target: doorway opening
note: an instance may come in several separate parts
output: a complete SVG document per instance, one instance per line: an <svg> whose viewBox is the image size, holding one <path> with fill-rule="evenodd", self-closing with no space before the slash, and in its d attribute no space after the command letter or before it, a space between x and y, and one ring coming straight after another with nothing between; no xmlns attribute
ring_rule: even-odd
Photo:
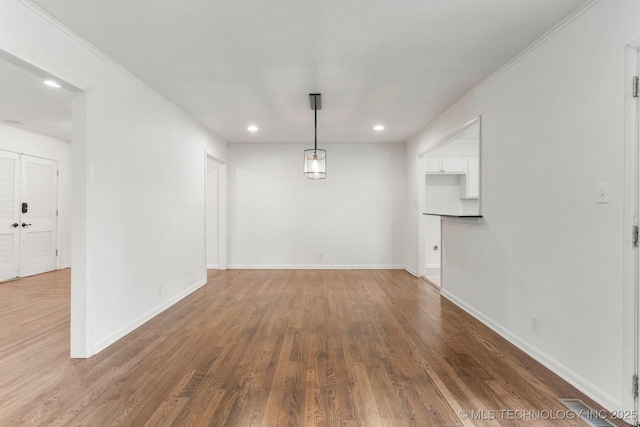
<svg viewBox="0 0 640 427"><path fill-rule="evenodd" d="M0 281L39 274L57 269L58 249L57 231L58 227L58 161L13 152L0 150Z"/></svg>
<svg viewBox="0 0 640 427"><path fill-rule="evenodd" d="M65 313L64 307L75 307L69 281L71 262L71 165L72 117L84 109L82 90L55 75L6 51L0 51L0 93L4 94L0 109L0 211L0 280L22 279L0 284L3 294L13 296L5 299L4 313L20 313L20 318L0 322L6 328L17 328L18 332L4 331L5 335L21 340L33 339L50 325L52 319L42 313ZM71 323L71 343L84 332L84 316L75 316ZM6 341L2 344L14 348L19 347L19 343ZM28 333L20 326L30 324ZM83 116L75 123L83 126ZM77 259L73 264L83 266Z"/></svg>
<svg viewBox="0 0 640 427"><path fill-rule="evenodd" d="M206 164L205 168L206 176L205 189L206 195L205 224L206 236L205 240L206 268L211 269L226 270L226 164L222 161L210 155L206 155Z"/></svg>
<svg viewBox="0 0 640 427"><path fill-rule="evenodd" d="M480 117L477 117L459 128L418 157L419 201L419 228L418 276L439 290L443 284L443 259L445 255L442 236L443 232L443 219L453 217L479 217L480 213Z"/></svg>
<svg viewBox="0 0 640 427"><path fill-rule="evenodd" d="M3 102L0 108L0 281L4 281L70 267L70 196L71 192L70 171L70 146L72 133L71 120L72 100L76 93L51 75L4 52L0 52L0 90L3 94Z"/></svg>

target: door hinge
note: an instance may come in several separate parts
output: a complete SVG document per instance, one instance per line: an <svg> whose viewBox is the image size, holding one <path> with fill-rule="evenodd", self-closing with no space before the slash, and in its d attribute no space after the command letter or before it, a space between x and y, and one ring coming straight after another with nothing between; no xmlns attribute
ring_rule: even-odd
<svg viewBox="0 0 640 427"><path fill-rule="evenodd" d="M639 78L638 76L634 76L633 79L633 97L639 97Z"/></svg>
<svg viewBox="0 0 640 427"><path fill-rule="evenodd" d="M634 397L638 397L639 391L639 378L637 374L634 374L632 377L632 392Z"/></svg>
<svg viewBox="0 0 640 427"><path fill-rule="evenodd" d="M60 211L56 210L56 216L59 216L59 212Z"/></svg>
<svg viewBox="0 0 640 427"><path fill-rule="evenodd" d="M638 247L639 245L639 228L636 224L632 229L632 241L633 247Z"/></svg>
<svg viewBox="0 0 640 427"><path fill-rule="evenodd" d="M58 249L56 249L56 256L58 256Z"/></svg>
<svg viewBox="0 0 640 427"><path fill-rule="evenodd" d="M59 178L59 170L57 170L57 175Z"/></svg>

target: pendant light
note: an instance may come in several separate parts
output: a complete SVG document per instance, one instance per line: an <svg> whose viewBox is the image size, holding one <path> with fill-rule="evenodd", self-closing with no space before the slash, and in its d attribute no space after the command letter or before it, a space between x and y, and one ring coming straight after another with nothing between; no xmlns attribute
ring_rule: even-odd
<svg viewBox="0 0 640 427"><path fill-rule="evenodd" d="M310 94L310 99L311 109L314 110L315 135L314 144L314 149L309 149L304 151L304 173L307 178L317 180L326 178L326 150L317 149L317 111L321 109L321 94Z"/></svg>

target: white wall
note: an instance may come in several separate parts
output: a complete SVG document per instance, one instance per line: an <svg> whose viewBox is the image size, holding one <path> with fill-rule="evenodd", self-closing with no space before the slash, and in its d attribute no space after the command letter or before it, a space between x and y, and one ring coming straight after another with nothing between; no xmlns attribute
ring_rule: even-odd
<svg viewBox="0 0 640 427"><path fill-rule="evenodd" d="M0 49L47 71L57 78L87 91L73 100L72 177L72 284L71 351L73 356L89 356L99 351L203 284L206 278L204 197L205 193L205 152L224 161L226 157L226 143L213 135L181 111L98 52L63 29L28 2L8 0L0 3Z"/></svg>
<svg viewBox="0 0 640 427"><path fill-rule="evenodd" d="M477 137L473 140L456 140L442 144L427 152L424 156L431 157L479 157L479 124L473 127L477 129Z"/></svg>
<svg viewBox="0 0 640 427"><path fill-rule="evenodd" d="M460 175L436 174L429 174L424 176L425 184L425 212L449 214L457 214L463 212L463 204L464 200L460 199Z"/></svg>
<svg viewBox="0 0 640 427"><path fill-rule="evenodd" d="M623 325L623 240L629 230L623 230L624 95L632 83L625 80L625 45L640 36L640 1L600 1L461 102L455 108L409 141L407 155L410 202L407 216L408 266L417 265L417 211L414 204L418 197L416 158L446 135L477 115L482 115L481 190L483 220L446 220L443 224L443 269L447 277L442 292L611 410L629 406L631 378L623 376L623 362L629 355L623 351L624 333L631 325ZM609 183L609 204L596 204L596 184ZM540 318L540 334L530 331L531 314Z"/></svg>
<svg viewBox="0 0 640 427"><path fill-rule="evenodd" d="M234 144L229 146L229 199L230 267L235 268L273 267L290 268L377 268L403 267L403 206L405 202L405 144L326 144L321 147L327 149L327 179L315 181L306 179L302 172L303 150L309 146L294 144ZM319 259L319 252L323 252L323 259Z"/></svg>
<svg viewBox="0 0 640 427"><path fill-rule="evenodd" d="M70 228L70 191L71 187L70 162L70 154L69 143L64 141L16 128L0 124L0 150L4 150L58 161L59 176L58 181L58 214L57 244L58 252L57 265L58 269L70 267L71 263L70 254L71 237Z"/></svg>
<svg viewBox="0 0 640 427"><path fill-rule="evenodd" d="M441 263L440 255L441 253L441 221L440 216L422 215L420 219L423 223L423 228L422 228L425 238L425 255L424 266L428 268L439 268ZM433 249L435 245L439 248L437 250Z"/></svg>
<svg viewBox="0 0 640 427"><path fill-rule="evenodd" d="M216 269L219 267L218 254L218 228L219 224L218 211L218 190L219 178L218 180L219 167L218 162L207 157L207 181L206 212L206 248L207 268Z"/></svg>

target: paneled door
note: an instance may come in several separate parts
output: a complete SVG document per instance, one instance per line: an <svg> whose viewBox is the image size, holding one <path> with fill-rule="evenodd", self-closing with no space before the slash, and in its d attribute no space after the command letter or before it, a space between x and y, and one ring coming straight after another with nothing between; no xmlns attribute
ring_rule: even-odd
<svg viewBox="0 0 640 427"><path fill-rule="evenodd" d="M57 161L18 154L0 150L0 281L18 277L34 275L56 269L57 251Z"/></svg>
<svg viewBox="0 0 640 427"><path fill-rule="evenodd" d="M21 199L20 212L21 216L20 227L20 277L38 274L56 269L57 247L57 161L21 155Z"/></svg>
<svg viewBox="0 0 640 427"><path fill-rule="evenodd" d="M20 234L21 227L19 226L20 216L20 211L19 206L20 200L19 196L20 190L20 155L15 153L0 151L0 281L15 278L19 276Z"/></svg>

